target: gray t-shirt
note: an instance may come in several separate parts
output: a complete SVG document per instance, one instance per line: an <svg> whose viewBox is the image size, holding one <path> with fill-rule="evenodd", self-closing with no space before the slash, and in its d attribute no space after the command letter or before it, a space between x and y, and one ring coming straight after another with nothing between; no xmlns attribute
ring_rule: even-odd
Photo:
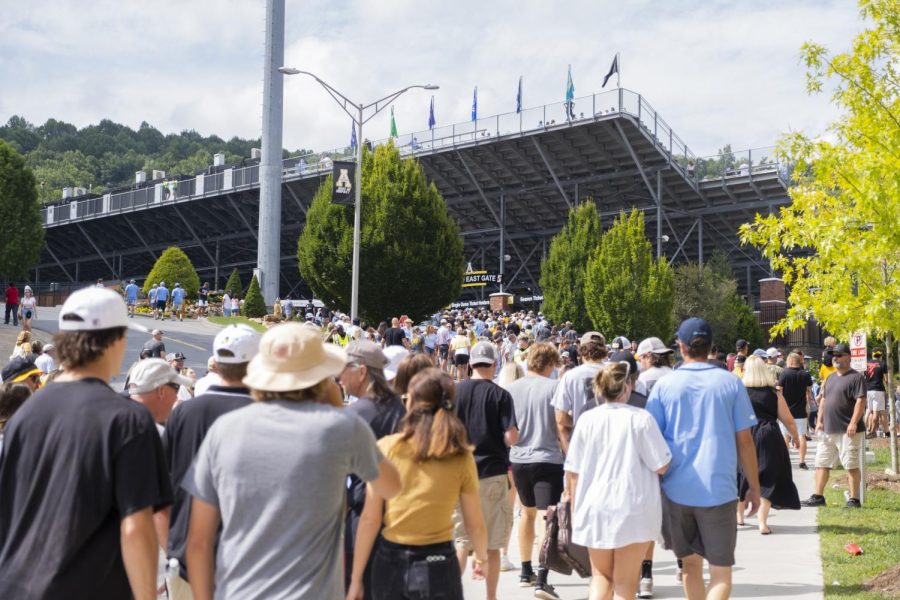
<svg viewBox="0 0 900 600"><path fill-rule="evenodd" d="M536 375L529 375L513 382L507 389L513 399L514 409L519 430L518 442L510 448L510 463L544 463L563 464L564 456L559 445L554 408L551 402L559 381Z"/></svg>
<svg viewBox="0 0 900 600"><path fill-rule="evenodd" d="M272 401L255 403L222 416L212 426L182 484L191 495L220 508L223 526L216 558L216 598L264 598L268 600L304 598L344 598L342 570L343 562L341 539L343 531L346 479L351 472L366 481L377 478L382 457L370 427L352 412L311 402Z"/></svg>
<svg viewBox="0 0 900 600"><path fill-rule="evenodd" d="M656 382L665 376L671 374L674 370L670 367L652 367L641 372L638 377L638 383L644 384L646 390L645 394L649 394Z"/></svg>

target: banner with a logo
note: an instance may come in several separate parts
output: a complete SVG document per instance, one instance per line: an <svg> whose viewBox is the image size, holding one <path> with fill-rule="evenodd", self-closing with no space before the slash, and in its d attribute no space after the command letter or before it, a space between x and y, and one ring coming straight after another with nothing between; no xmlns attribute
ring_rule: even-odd
<svg viewBox="0 0 900 600"><path fill-rule="evenodd" d="M352 162L339 162L335 161L333 164L333 186L332 203L340 205L353 205L355 200L355 191L354 193L356 163Z"/></svg>

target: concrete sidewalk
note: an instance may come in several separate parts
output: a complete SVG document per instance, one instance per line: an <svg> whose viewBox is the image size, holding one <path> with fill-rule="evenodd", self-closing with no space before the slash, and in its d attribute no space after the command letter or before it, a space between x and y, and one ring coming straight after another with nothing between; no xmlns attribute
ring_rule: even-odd
<svg viewBox="0 0 900 600"><path fill-rule="evenodd" d="M816 509L804 508L798 511L772 511L768 522L774 534L766 536L759 535L756 518L746 520L747 525L739 529L733 580L732 598L818 600L823 599L823 578L816 521ZM671 553L656 546L654 558L654 598L663 599L684 598L683 589L675 578L675 559ZM549 580L563 600L586 600L588 596L588 580L573 575L567 577L551 572ZM532 588L519 588L518 570L501 573L498 598L502 600L534 598ZM792 450L793 475L801 500L812 494L814 470L799 470L796 451ZM484 582L472 581L470 569L463 577L465 597L472 600L485 598ZM510 557L515 565L520 565L516 537L517 519L510 546ZM807 463L812 465L815 454L815 442L811 442L807 455ZM532 561L537 561L537 547Z"/></svg>

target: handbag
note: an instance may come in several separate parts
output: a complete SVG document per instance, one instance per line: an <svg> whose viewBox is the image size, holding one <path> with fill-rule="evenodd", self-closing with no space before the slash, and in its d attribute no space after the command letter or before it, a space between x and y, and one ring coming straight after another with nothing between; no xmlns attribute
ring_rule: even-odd
<svg viewBox="0 0 900 600"><path fill-rule="evenodd" d="M558 504L555 511L558 521L559 530L557 540L558 551L563 560L569 564L571 568L583 578L590 577L591 571L589 553L586 547L576 544L572 540L572 513L570 500Z"/></svg>
<svg viewBox="0 0 900 600"><path fill-rule="evenodd" d="M557 507L553 506L549 506L546 511L545 537L540 550L539 556L540 564L552 571L566 575L572 574L572 566L560 555L558 542L559 526L557 511Z"/></svg>

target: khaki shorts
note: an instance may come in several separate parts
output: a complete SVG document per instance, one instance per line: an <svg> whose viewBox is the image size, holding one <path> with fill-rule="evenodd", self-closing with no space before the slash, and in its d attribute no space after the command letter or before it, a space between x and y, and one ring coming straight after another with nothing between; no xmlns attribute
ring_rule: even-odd
<svg viewBox="0 0 900 600"><path fill-rule="evenodd" d="M479 480L479 493L487 534L488 550L498 550L505 547L512 529L513 521L512 507L508 500L509 483L507 474L484 478ZM458 548L464 549L471 553L474 549L466 533L460 508L457 506L453 516L455 542Z"/></svg>
<svg viewBox="0 0 900 600"><path fill-rule="evenodd" d="M823 434L819 439L816 452L815 467L833 469L840 463L846 469L858 469L860 465L860 456L865 432L860 432L851 437L845 433Z"/></svg>
<svg viewBox="0 0 900 600"><path fill-rule="evenodd" d="M869 411L878 412L886 410L886 393L883 391L867 391L867 407Z"/></svg>

